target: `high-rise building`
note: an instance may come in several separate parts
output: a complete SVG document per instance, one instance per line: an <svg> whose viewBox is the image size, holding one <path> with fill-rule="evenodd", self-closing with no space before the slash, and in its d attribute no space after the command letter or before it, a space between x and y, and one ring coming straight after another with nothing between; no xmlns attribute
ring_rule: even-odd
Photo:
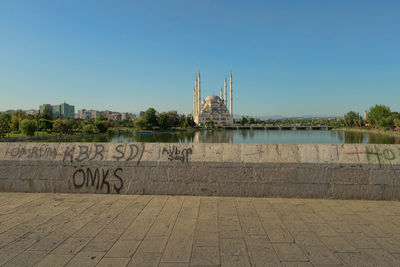
<svg viewBox="0 0 400 267"><path fill-rule="evenodd" d="M44 104L39 106L39 110L41 114L45 114L44 113L48 114L50 118L55 119L59 117L68 118L75 118L75 107L64 102L63 104L57 105Z"/></svg>
<svg viewBox="0 0 400 267"><path fill-rule="evenodd" d="M55 119L61 117L60 105L52 105L53 119Z"/></svg>
<svg viewBox="0 0 400 267"><path fill-rule="evenodd" d="M60 104L60 113L61 117L68 118L75 118L75 106L71 105L68 104L64 102L65 103Z"/></svg>
<svg viewBox="0 0 400 267"><path fill-rule="evenodd" d="M53 117L53 109L51 105L52 104L44 104L39 106L39 113L42 114L49 119L52 119Z"/></svg>

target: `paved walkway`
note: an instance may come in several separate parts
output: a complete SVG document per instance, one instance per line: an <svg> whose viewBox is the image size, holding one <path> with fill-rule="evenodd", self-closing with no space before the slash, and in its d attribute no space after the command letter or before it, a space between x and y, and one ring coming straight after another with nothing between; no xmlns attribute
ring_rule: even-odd
<svg viewBox="0 0 400 267"><path fill-rule="evenodd" d="M9 266L189 266L329 266L400 266L400 202L391 202L289 199L161 196L54 194L0 193L0 265Z"/></svg>

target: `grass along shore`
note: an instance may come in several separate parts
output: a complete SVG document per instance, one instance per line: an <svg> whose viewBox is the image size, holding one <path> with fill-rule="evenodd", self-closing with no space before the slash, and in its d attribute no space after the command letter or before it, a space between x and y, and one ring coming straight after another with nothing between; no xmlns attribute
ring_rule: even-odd
<svg viewBox="0 0 400 267"><path fill-rule="evenodd" d="M335 128L331 130L339 130L353 132L364 132L376 134L381 134L389 136L398 137L400 138L400 131L389 130L370 128L359 128L349 127L346 127L342 128Z"/></svg>

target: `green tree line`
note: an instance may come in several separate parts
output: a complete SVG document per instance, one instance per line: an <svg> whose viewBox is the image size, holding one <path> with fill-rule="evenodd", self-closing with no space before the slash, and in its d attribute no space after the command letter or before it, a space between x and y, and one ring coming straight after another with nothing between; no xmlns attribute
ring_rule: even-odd
<svg viewBox="0 0 400 267"><path fill-rule="evenodd" d="M192 118L172 111L168 112L159 113L153 108L149 108L141 117L134 121L109 121L106 116L101 115L93 119L81 119L59 118L51 120L48 114L42 114L28 115L21 110L17 110L11 115L4 113L0 113L0 137L3 137L10 133L21 133L27 136L34 136L36 132L52 134L86 134L107 133L120 128L136 130L149 130L156 129L169 130L175 128L186 128L196 126Z"/></svg>
<svg viewBox="0 0 400 267"><path fill-rule="evenodd" d="M376 128L387 129L391 129L395 127L400 127L400 112L392 112L388 106L382 105L377 104L369 109L367 112L367 116L366 120L359 115L360 114L353 111L349 111L344 117L342 124L342 126L349 127L355 127L368 126Z"/></svg>

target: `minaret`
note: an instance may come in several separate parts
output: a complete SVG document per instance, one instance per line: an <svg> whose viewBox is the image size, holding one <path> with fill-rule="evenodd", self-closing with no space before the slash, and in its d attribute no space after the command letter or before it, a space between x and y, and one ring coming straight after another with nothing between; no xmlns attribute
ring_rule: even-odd
<svg viewBox="0 0 400 267"><path fill-rule="evenodd" d="M230 113L233 118L233 103L232 88L232 72L231 70L230 79Z"/></svg>
<svg viewBox="0 0 400 267"><path fill-rule="evenodd" d="M221 86L220 97L222 101L223 98L223 91Z"/></svg>
<svg viewBox="0 0 400 267"><path fill-rule="evenodd" d="M227 83L226 78L225 76L224 85L224 103L226 106L227 108Z"/></svg>
<svg viewBox="0 0 400 267"><path fill-rule="evenodd" d="M199 70L198 77L198 81L197 86L198 84L198 115L200 115L201 107L201 87L200 76L200 72Z"/></svg>
<svg viewBox="0 0 400 267"><path fill-rule="evenodd" d="M196 115L196 86L194 87L193 96L193 119Z"/></svg>
<svg viewBox="0 0 400 267"><path fill-rule="evenodd" d="M194 98L195 104L195 114L198 115L198 85L197 76L196 74L195 87L195 100Z"/></svg>

